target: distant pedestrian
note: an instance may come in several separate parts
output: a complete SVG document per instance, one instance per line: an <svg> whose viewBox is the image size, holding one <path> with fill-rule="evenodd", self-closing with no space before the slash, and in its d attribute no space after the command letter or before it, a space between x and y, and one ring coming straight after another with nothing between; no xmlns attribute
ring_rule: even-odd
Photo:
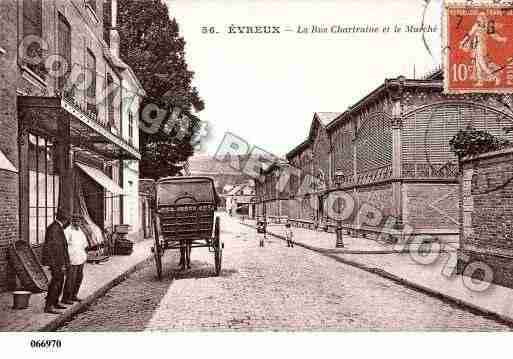
<svg viewBox="0 0 513 359"><path fill-rule="evenodd" d="M293 247L293 237L294 235L291 226L290 222L287 221L286 225L285 223L286 230L285 235L286 237L287 247Z"/></svg>
<svg viewBox="0 0 513 359"><path fill-rule="evenodd" d="M259 245L260 247L264 247L264 244L266 240L266 222L262 220L258 220L260 221L257 221L257 237L259 241Z"/></svg>
<svg viewBox="0 0 513 359"><path fill-rule="evenodd" d="M51 277L46 298L44 312L54 314L60 314L54 309L64 309L67 307L59 303L59 298L62 292L66 271L70 264L67 242L64 232L64 228L68 220L67 216L59 210L54 221L50 225L47 229L45 235L45 241L43 245L42 258L42 264L50 268Z"/></svg>
<svg viewBox="0 0 513 359"><path fill-rule="evenodd" d="M67 304L73 304L73 302L79 302L82 300L77 297L83 278L83 271L84 265L87 259L87 254L86 249L88 246L88 242L86 237L80 226L82 218L79 214L72 217L72 223L64 230L68 246L68 250L70 261L70 266L68 267L62 300L62 303Z"/></svg>

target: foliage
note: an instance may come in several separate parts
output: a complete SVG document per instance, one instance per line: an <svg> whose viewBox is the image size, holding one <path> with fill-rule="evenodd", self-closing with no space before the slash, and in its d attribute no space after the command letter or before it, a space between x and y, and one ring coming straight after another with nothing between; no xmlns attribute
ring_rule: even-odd
<svg viewBox="0 0 513 359"><path fill-rule="evenodd" d="M193 72L189 70L185 57L185 40L180 36L179 27L175 19L169 18L168 7L160 0L118 0L118 29L120 37L120 56L133 70L141 83L147 95L143 102L142 107L150 103L158 105L171 113L177 107L189 114L193 111L200 111L204 109L204 101L200 98L198 90L192 84ZM174 136L176 132L167 133L163 130L167 121L163 121L159 131L153 135L140 131L140 149L143 155L140 164L141 177L155 179L166 176L176 175L181 168L179 163L186 160L193 154L194 150L190 142L191 137L198 128L193 120L189 125L187 136ZM104 16L106 28L110 22L110 2L106 1L104 8Z"/></svg>
<svg viewBox="0 0 513 359"><path fill-rule="evenodd" d="M469 125L465 130L460 130L449 142L451 151L460 159L464 157L478 155L483 153L495 151L511 146L510 141L495 136L483 130L477 130Z"/></svg>

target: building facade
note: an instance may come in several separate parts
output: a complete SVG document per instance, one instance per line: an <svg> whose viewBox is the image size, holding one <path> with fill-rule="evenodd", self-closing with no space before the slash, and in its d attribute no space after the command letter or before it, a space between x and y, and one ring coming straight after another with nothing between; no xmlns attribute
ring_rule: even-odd
<svg viewBox="0 0 513 359"><path fill-rule="evenodd" d="M289 193L281 193L275 189L279 177L274 170L264 172L264 181L257 181L257 195L261 214L265 205L266 214L287 215L294 223L308 228L335 229L336 219L353 235L378 236L384 226L391 229L405 229L409 234L433 236L447 242L458 244L459 228L459 209L458 160L450 150L449 141L459 130L471 126L508 139L512 137L504 132L503 127L513 119L510 96L470 94L466 95L444 95L441 71L422 79L407 79L403 77L388 80L343 113L315 113L307 139L287 154L288 163L294 170L287 180ZM344 193L343 200L337 200L333 193ZM282 201L289 203L286 210L280 210ZM329 213L340 213L336 217Z"/></svg>
<svg viewBox="0 0 513 359"><path fill-rule="evenodd" d="M251 180L245 183L233 185L226 185L223 192L220 196L224 201L227 212L233 215L237 215L254 218L255 214L255 188L254 181Z"/></svg>
<svg viewBox="0 0 513 359"><path fill-rule="evenodd" d="M189 158L185 167L187 172L183 173L189 176L205 176L213 179L216 190L219 195L223 193L225 186L229 185L232 186L246 182L251 181L252 177L244 173L240 169L247 159L247 158L243 156L235 157L237 158L218 159L214 156L201 155L197 155ZM219 204L219 208L226 208L225 198L220 196L221 203Z"/></svg>
<svg viewBox="0 0 513 359"><path fill-rule="evenodd" d="M0 2L0 50L1 101L0 123L3 129L0 140L0 150L14 169L0 169L1 182L0 195L5 200L0 221L0 288L5 289L8 279L7 248L11 242L19 239L30 242L37 253L43 243L46 228L54 219L58 208L68 214L79 213L85 218L86 234L98 242L104 240L103 231L120 223L137 225L138 213L138 161L140 157L138 149L138 106L144 93L133 72L119 57L119 37L115 28L117 8L116 1L85 0L7 0ZM113 27L108 34L108 45L104 33L103 15L104 5L112 7Z"/></svg>

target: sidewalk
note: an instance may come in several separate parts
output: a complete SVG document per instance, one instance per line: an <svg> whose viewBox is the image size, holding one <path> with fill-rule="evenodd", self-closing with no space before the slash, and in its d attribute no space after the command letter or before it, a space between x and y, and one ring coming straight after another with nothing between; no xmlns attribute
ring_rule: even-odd
<svg viewBox="0 0 513 359"><path fill-rule="evenodd" d="M75 314L88 306L96 299L102 296L111 288L124 280L129 275L154 258L150 250L154 240L145 240L134 244L133 253L128 256L114 256L104 263L98 264L86 264L84 268L84 280L78 296L84 300L69 307L59 315L43 313L46 293L33 294L30 299L30 303L28 309L18 310L12 309L13 301L11 292L0 293L0 331L8 332L13 331L52 331L68 320Z"/></svg>
<svg viewBox="0 0 513 359"><path fill-rule="evenodd" d="M408 250L398 249L392 244L364 238L355 238L344 235L344 248L335 248L336 234L320 231L316 231L302 228L292 227L294 234L294 240L299 242L301 246L310 249L325 253L340 254L383 254L404 253ZM285 237L285 228L283 224L267 224L268 233L269 232L280 237ZM257 221L253 220L245 220L243 224L255 227Z"/></svg>
<svg viewBox="0 0 513 359"><path fill-rule="evenodd" d="M387 278L451 302L466 306L483 314L491 316L513 325L513 289L492 284L483 292L472 291L464 283L471 282L470 278L455 274L456 252L444 252L436 255L436 259L430 264L420 264L418 259L423 258L418 252L394 251L391 245L361 238L351 238L344 236L345 249L335 249L335 234L297 228L293 227L294 241L297 245L326 255L338 261ZM284 239L284 225L270 225L267 232L278 238ZM244 224L254 227L254 221L245 220ZM417 262L413 258L417 256ZM476 279L475 283L480 283Z"/></svg>

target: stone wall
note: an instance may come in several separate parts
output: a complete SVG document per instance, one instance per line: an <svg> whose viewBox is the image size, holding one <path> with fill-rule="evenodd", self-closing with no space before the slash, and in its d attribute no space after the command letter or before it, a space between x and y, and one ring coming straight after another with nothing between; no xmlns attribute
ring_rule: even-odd
<svg viewBox="0 0 513 359"><path fill-rule="evenodd" d="M0 129L0 149L14 166L18 169L18 152L17 139L18 135L16 90L17 56L17 2L13 0L1 0L0 5ZM8 274L9 270L7 254L9 241L18 240L18 173L0 169L0 290L6 290L8 279L13 277Z"/></svg>

